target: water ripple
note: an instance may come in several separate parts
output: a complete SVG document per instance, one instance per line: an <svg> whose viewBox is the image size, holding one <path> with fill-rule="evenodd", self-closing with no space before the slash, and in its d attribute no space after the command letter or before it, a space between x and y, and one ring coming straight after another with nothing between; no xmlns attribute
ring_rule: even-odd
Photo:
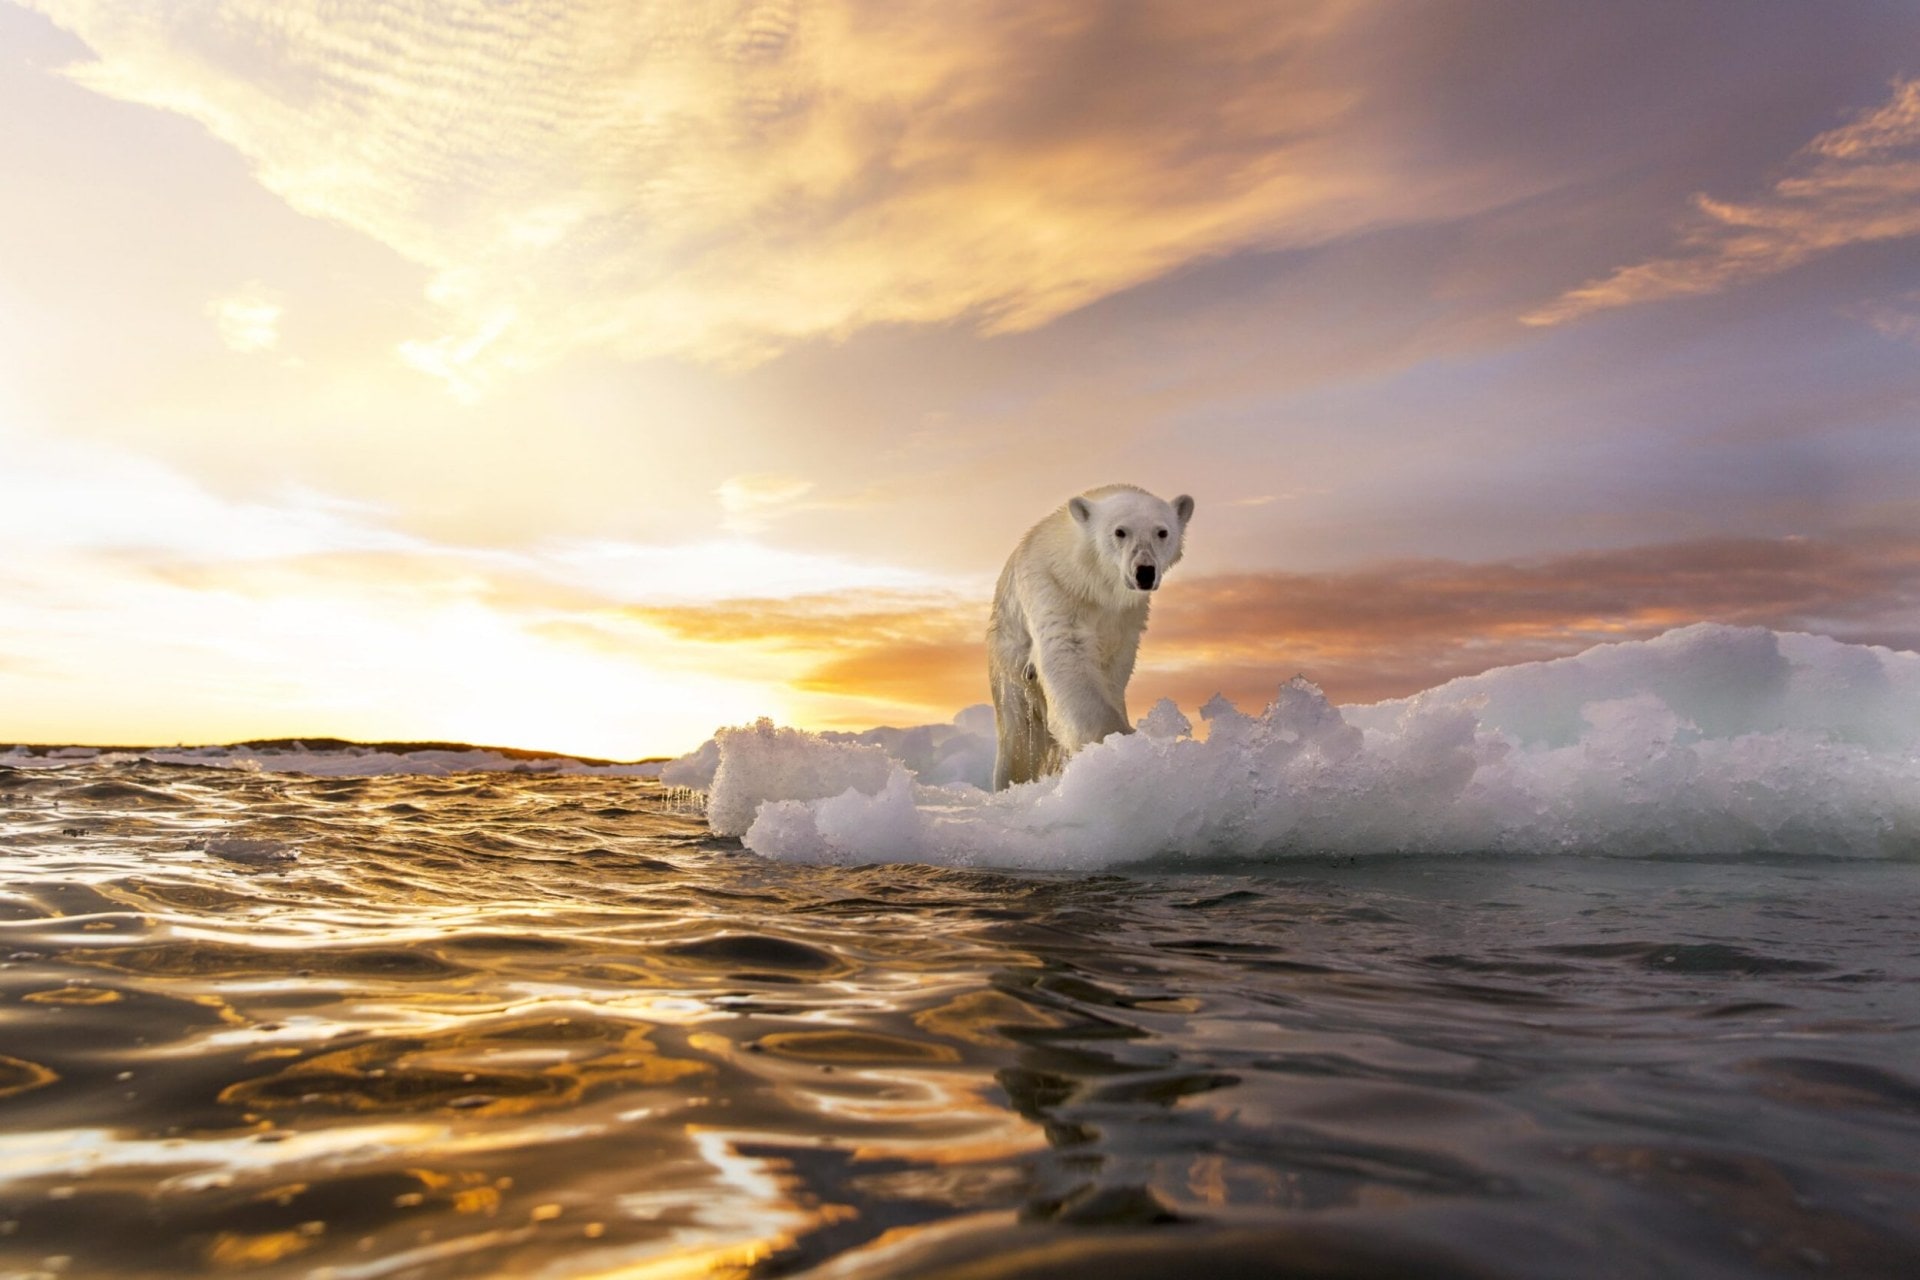
<svg viewBox="0 0 1920 1280"><path fill-rule="evenodd" d="M676 797L645 780L548 774L326 779L104 760L0 777L0 1272L409 1276L680 1274L885 1276L1267 1274L1277 1256L1311 1276L1497 1276L1637 1274L1766 1275L1811 1268L1871 1277L1920 1273L1920 940L1908 918L1920 872L1908 865L1471 858L1297 861L1278 871L1079 877L895 865L831 869L771 865L714 836Z"/></svg>

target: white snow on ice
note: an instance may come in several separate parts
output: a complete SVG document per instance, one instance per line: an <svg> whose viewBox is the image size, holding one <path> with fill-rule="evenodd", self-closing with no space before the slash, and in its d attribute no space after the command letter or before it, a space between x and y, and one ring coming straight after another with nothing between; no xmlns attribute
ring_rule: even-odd
<svg viewBox="0 0 1920 1280"><path fill-rule="evenodd" d="M1336 708L1305 679L1286 683L1263 713L1247 715L1219 697L1200 709L1209 733L1197 741L1185 716L1168 701L1150 710L1135 735L1115 736L1078 754L1061 775L992 795L979 789L992 755L990 709L972 707L952 725L824 737L761 723L720 732L710 744L664 769L663 781L708 789L709 825L770 859L819 863L899 862L1088 870L1166 856L1253 858L1312 853L1555 852L1687 856L1782 852L1854 857L1920 857L1920 655L1808 636L1701 623L1650 640L1599 646L1571 658L1500 668L1401 700Z"/></svg>

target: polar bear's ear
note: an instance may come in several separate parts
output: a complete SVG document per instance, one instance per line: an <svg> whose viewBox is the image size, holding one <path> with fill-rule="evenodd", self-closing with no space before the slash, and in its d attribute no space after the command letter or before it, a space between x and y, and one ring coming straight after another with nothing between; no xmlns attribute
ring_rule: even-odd
<svg viewBox="0 0 1920 1280"><path fill-rule="evenodd" d="M1194 499L1187 495L1179 495L1172 504L1176 515L1183 529L1189 521L1195 506Z"/></svg>
<svg viewBox="0 0 1920 1280"><path fill-rule="evenodd" d="M1072 518L1081 525L1087 525L1091 518L1092 512L1091 507L1085 498L1076 496L1070 499L1067 505Z"/></svg>

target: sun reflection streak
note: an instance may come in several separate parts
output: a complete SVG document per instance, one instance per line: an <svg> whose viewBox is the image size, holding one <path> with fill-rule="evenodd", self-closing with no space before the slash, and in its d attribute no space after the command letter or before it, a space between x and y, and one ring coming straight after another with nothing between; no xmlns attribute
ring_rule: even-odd
<svg viewBox="0 0 1920 1280"><path fill-rule="evenodd" d="M310 1164L336 1171L359 1165L381 1165L407 1153L432 1150L444 1157L509 1150L527 1141L567 1142L601 1130L599 1125L554 1125L535 1131L495 1132L464 1131L445 1123L387 1122L332 1128L276 1131L272 1142L260 1141L265 1129L198 1137L189 1145L172 1138L137 1138L108 1129L85 1128L0 1135L0 1186L98 1174L111 1170L146 1171L182 1170L155 1184L155 1192L197 1191L261 1176L283 1181L289 1169Z"/></svg>

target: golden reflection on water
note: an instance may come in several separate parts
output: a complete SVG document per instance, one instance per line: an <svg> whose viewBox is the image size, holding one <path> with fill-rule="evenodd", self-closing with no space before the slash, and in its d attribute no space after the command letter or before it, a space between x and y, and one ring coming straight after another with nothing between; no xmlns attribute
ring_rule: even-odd
<svg viewBox="0 0 1920 1280"><path fill-rule="evenodd" d="M587 1016L495 1021L434 1036L391 1036L363 1045L306 1058L275 1073L230 1085L218 1095L221 1102L257 1110L291 1107L333 1107L354 1111L458 1110L482 1120L574 1105L592 1090L622 1085L658 1085L710 1071L707 1063L661 1057L654 1049L646 1028Z"/></svg>
<svg viewBox="0 0 1920 1280"><path fill-rule="evenodd" d="M1047 1028L1060 1026L1060 1019L1016 1000L998 990L983 990L961 995L945 1003L916 1013L913 1018L914 1025L929 1033L975 1045L992 1046L1011 1046L1015 1043L1004 1032L1017 1028Z"/></svg>
<svg viewBox="0 0 1920 1280"><path fill-rule="evenodd" d="M304 1223L299 1229L247 1236L232 1232L220 1232L206 1249L206 1260L218 1268L245 1267L275 1262L309 1248L324 1234L325 1223Z"/></svg>
<svg viewBox="0 0 1920 1280"><path fill-rule="evenodd" d="M780 1092L788 1103L814 1117L816 1132L852 1138L846 1148L856 1160L906 1160L933 1165L960 1165L1011 1158L1046 1147L1044 1130L988 1096L978 1070L943 1070L940 1066L964 1061L957 1046L847 1030L776 1033L741 1046L718 1035L695 1034L688 1043L750 1073Z"/></svg>
<svg viewBox="0 0 1920 1280"><path fill-rule="evenodd" d="M753 1274L755 1266L772 1256L785 1242L785 1237L768 1240L757 1240L736 1244L687 1248L668 1255L635 1262L622 1263L588 1273L597 1280L740 1280Z"/></svg>
<svg viewBox="0 0 1920 1280"><path fill-rule="evenodd" d="M15 820L14 833L52 854L6 886L14 909L0 924L19 961L0 971L0 1022L55 1050L44 1058L0 1056L0 1098L50 1093L72 1069L81 1089L20 1141L0 1137L0 1257L36 1233L60 1235L68 1212L160 1222L174 1270L349 1276L466 1274L663 1276L747 1273L825 1231L862 1231L866 1207L812 1192L810 1161L881 1162L876 1184L927 1196L959 1194L923 1172L1043 1149L1044 1134L995 1095L992 1072L1020 1051L998 1028L1049 1026L1054 1020L988 988L992 973L1021 957L897 916L865 932L793 915L791 900L753 885L753 865L702 849L697 824L603 804L602 783L407 780L336 783L178 773L136 788L90 787L94 808L124 804L75 861L47 823ZM266 850L257 866L192 855L209 817L189 813L196 791L218 794L224 847ZM153 1257L112 1232L83 1241L96 1274L142 1273ZM586 839L599 866L526 852ZM190 803L160 807L171 782Z"/></svg>
<svg viewBox="0 0 1920 1280"><path fill-rule="evenodd" d="M61 1005L91 1005L111 1003L122 998L118 992L108 989L74 986L68 986L53 990L28 993L19 998L26 1002L38 1004Z"/></svg>
<svg viewBox="0 0 1920 1280"><path fill-rule="evenodd" d="M952 1046L870 1032L845 1031L804 1031L776 1033L762 1037L754 1043L761 1051L802 1062L874 1067L896 1064L929 1063L954 1063L960 1060L959 1052Z"/></svg>
<svg viewBox="0 0 1920 1280"><path fill-rule="evenodd" d="M57 1074L49 1069L36 1063L0 1054L0 1098L24 1092L50 1084L59 1078Z"/></svg>
<svg viewBox="0 0 1920 1280"><path fill-rule="evenodd" d="M1768 1034L1827 968L1712 976L1616 971L1621 961L1514 955L1528 927L1539 949L1562 945L1586 898L1548 884L1532 911L1464 955L1489 901L1518 889L1467 883L1455 915L1420 892L1237 879L1220 893L1117 877L1064 880L908 868L774 868L718 840L648 783L602 778L297 779L132 764L0 780L0 1274L382 1277L874 1277L1225 1272L1294 1257L1329 1274L1500 1275L1515 1232L1534 1232L1535 1257L1578 1257L1582 1240L1513 1205L1586 1203L1644 1225L1674 1210L1634 1199L1636 1179L1726 1206L1745 1230L1785 1223L1748 1254L1778 1260L1812 1248L1873 1276L1877 1259L1920 1262L1902 1206L1920 1201L1898 1133L1914 1097L1899 1068L1762 1055L1739 1038ZM1785 1127L1811 1110L1868 1174L1796 1169L1780 1153L1679 1167L1680 1143L1745 1141L1757 1114ZM1871 1003L1887 989L1825 984L1806 1037L1912 1037ZM1739 1274L1717 1223L1627 1260L1646 1272ZM1638 1114L1638 1141L1568 1143L1558 1134ZM1702 981L1741 986L1701 1037L1701 989L1648 990ZM1704 1057L1684 1071L1635 1073L1678 1046ZM1811 1186L1833 1207L1787 1215L1779 1206Z"/></svg>

